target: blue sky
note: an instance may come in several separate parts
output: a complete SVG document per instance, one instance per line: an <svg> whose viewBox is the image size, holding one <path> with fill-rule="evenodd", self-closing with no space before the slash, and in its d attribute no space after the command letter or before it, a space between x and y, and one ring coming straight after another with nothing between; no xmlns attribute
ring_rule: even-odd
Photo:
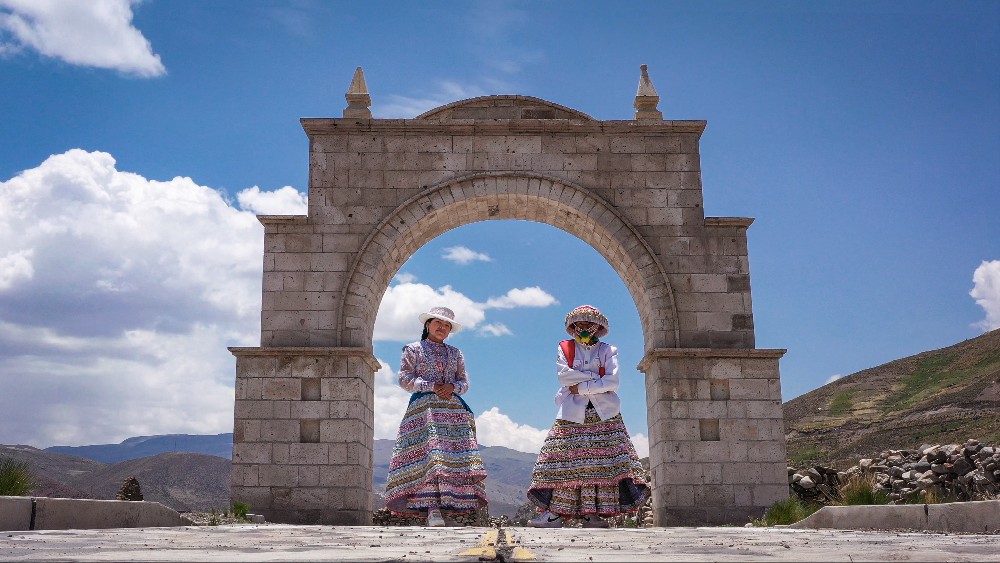
<svg viewBox="0 0 1000 563"><path fill-rule="evenodd" d="M363 66L376 117L407 118L452 101L493 93L537 96L602 119L631 119L641 63L648 65L665 119L707 119L701 150L706 216L755 217L748 235L757 347L788 349L780 364L785 401L843 376L902 357L960 342L1000 327L1000 7L998 2L761 1L745 2L345 2L0 0L0 387L0 443L51 446L117 442L135 434L231 432L235 361L225 347L259 345L262 231L255 214L303 214L309 147L300 117L340 117L354 68ZM566 312L583 303L595 304L612 320L608 340L621 348L623 415L641 453L648 449L639 321L634 304L617 275L598 253L564 232L535 222L489 221L455 229L429 242L404 265L383 300L376 326L376 438L393 438L406 395L393 385L401 345L420 336L413 312L431 304L451 304L468 327L449 341L464 350L473 383L467 400L479 416L480 442L535 452L555 415L555 348Z"/></svg>

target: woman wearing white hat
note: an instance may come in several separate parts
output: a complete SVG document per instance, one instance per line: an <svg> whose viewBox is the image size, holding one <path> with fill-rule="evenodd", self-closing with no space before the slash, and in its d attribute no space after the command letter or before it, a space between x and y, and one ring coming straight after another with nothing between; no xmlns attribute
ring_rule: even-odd
<svg viewBox="0 0 1000 563"><path fill-rule="evenodd" d="M404 346L398 378L399 386L412 393L409 404L401 422L390 463L386 487L386 507L395 515L426 517L428 526L446 526L442 512L469 512L487 506L484 483L486 472L479 452L473 412L461 397L470 387L462 353L459 349L443 342L448 336L461 330L451 309L444 307L435 307L418 316L424 327L421 340Z"/></svg>
<svg viewBox="0 0 1000 563"><path fill-rule="evenodd" d="M591 305L583 305L570 312L565 319L565 330L573 339L560 341L557 358L557 377L561 387L555 398L559 409L555 421L548 433L535 464L527 497L541 513L527 522L532 527L561 528L565 519L580 519L584 528L606 528L609 524L601 517L636 512L645 503L651 492L643 477L642 466L620 414L620 400L616 392L619 384L617 348L600 340L608 333L609 323L606 317Z"/></svg>

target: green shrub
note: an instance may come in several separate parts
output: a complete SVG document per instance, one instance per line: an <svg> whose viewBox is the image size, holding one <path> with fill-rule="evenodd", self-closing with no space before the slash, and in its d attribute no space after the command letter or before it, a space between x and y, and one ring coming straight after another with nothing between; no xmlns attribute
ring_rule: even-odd
<svg viewBox="0 0 1000 563"><path fill-rule="evenodd" d="M789 448L787 455L789 464L797 467L807 465L814 463L823 456L824 452L820 447L810 445L808 446L802 446L798 448Z"/></svg>
<svg viewBox="0 0 1000 563"><path fill-rule="evenodd" d="M237 501L232 503L232 511L233 515L243 520L247 520L250 509L250 505L247 503Z"/></svg>
<svg viewBox="0 0 1000 563"><path fill-rule="evenodd" d="M788 525L799 521L807 517L817 511L821 507L817 505L803 503L799 498L793 496L776 502L769 507L762 518L751 522L755 526Z"/></svg>
<svg viewBox="0 0 1000 563"><path fill-rule="evenodd" d="M28 463L4 456L0 458L0 496L26 496L35 488L36 484L35 480Z"/></svg>
<svg viewBox="0 0 1000 563"><path fill-rule="evenodd" d="M858 474L850 477L840 488L836 505L885 505L890 503L889 495L875 480L874 475L866 475Z"/></svg>
<svg viewBox="0 0 1000 563"><path fill-rule="evenodd" d="M850 413L853 408L853 391L844 391L839 393L832 398L829 410L832 415L842 415Z"/></svg>

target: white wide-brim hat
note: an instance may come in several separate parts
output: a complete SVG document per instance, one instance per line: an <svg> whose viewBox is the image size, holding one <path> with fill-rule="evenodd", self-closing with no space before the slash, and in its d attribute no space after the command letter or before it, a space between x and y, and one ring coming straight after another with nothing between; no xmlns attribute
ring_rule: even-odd
<svg viewBox="0 0 1000 563"><path fill-rule="evenodd" d="M570 328L573 323L580 321L588 321L598 324L600 327L593 336L601 338L609 332L609 320L596 308L589 305L583 305L576 308L567 315L565 319L565 325L566 331L572 338L576 336Z"/></svg>
<svg viewBox="0 0 1000 563"><path fill-rule="evenodd" d="M433 307L427 312L419 314L419 319L422 324L426 324L427 321L434 318L447 322L452 326L451 333L458 333L462 328L462 326L454 320L455 315L453 311L446 307Z"/></svg>

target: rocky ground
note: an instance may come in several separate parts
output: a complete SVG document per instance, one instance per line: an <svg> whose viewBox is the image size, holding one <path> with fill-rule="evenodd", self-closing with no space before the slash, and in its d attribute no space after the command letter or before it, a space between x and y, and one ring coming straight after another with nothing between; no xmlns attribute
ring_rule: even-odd
<svg viewBox="0 0 1000 563"><path fill-rule="evenodd" d="M200 526L208 526L255 523L256 524L267 523L262 518L252 519L253 515L247 515L251 518L244 518L231 514L217 514L202 512L182 512L181 516L191 521L193 525Z"/></svg>

